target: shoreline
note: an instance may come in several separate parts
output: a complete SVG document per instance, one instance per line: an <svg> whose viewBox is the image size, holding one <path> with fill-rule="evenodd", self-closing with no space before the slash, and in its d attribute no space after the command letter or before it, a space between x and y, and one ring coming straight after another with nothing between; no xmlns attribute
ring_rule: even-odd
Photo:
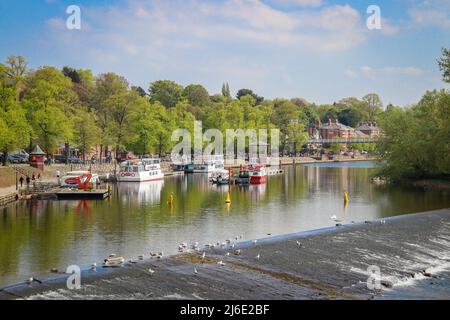
<svg viewBox="0 0 450 320"><path fill-rule="evenodd" d="M376 158L354 159L347 159L325 160L315 160L311 158L282 158L281 162L281 166L297 165L317 163L317 164L326 163L336 163L355 162L376 161ZM0 198L6 197L11 198L20 192L15 189L15 185L13 184L6 187L0 188ZM63 165L59 165L51 167L46 167L47 171L46 173L47 177L40 182L53 183L57 184L57 178L48 178L49 175L54 176L51 173L57 169L68 169ZM184 174L181 172L177 172L171 171L164 167L163 172L166 177L171 177L180 175ZM18 201L9 201L2 206L0 204L0 208L2 208L17 202ZM6 167L0 167L0 168L9 170L11 168L8 166ZM30 170L35 170L30 167L26 166L25 167ZM237 165L232 168L239 168L239 165ZM299 161L298 159L304 159Z"/></svg>
<svg viewBox="0 0 450 320"><path fill-rule="evenodd" d="M438 275L429 273L450 267L450 240L435 241L450 234L450 208L436 211L399 216L376 221L320 229L259 239L255 245L252 240L236 243L233 251L230 246L216 249L206 249L206 259L202 259L200 253L185 253L157 260L149 259L115 269L84 270L82 274L82 290L72 291L65 289L66 275L55 276L40 283L10 285L0 289L0 299L34 298L41 299L122 299L126 298L143 299L168 299L175 297L189 299L342 299L377 299L387 290L405 289L403 284L433 277L434 284L439 281ZM366 287L367 275L365 271L370 265L377 265L381 268L383 290L372 291ZM433 282L423 290L433 290ZM236 249L243 251L240 255L233 254ZM224 261L224 266L219 266L218 261ZM153 269L155 274L149 274L149 268ZM195 267L199 274L193 273ZM225 252L232 252L229 257ZM428 262L424 257L431 257Z"/></svg>

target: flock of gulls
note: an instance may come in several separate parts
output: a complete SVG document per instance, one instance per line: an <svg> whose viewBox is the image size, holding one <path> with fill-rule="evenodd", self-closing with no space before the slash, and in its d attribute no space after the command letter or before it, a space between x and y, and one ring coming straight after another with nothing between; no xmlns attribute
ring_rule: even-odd
<svg viewBox="0 0 450 320"><path fill-rule="evenodd" d="M204 245L203 250L200 246L199 242L189 245L185 242L178 244L178 253L196 253L200 254L202 251L201 257L202 261L206 259L206 251L204 250L217 248L224 249L231 249L234 255L238 256L242 254L242 249L236 249L235 247L237 242L243 239L243 235L235 236L234 240L228 239L223 242L209 243ZM122 267L125 263L126 259L113 253L106 259L104 259L102 267L109 268ZM162 259L165 253L161 252L155 252L151 251L148 256L151 259ZM146 259L145 255L141 254L135 259L130 259L126 261L130 264L135 264ZM32 277L25 282L29 285L33 284L34 282L42 284L42 281ZM335 214L329 218L338 224L335 226L341 226L341 220L339 220ZM95 271L97 268L97 263L94 262L91 266L91 270ZM222 259L216 263L220 266L226 266ZM152 275L156 272L151 268L147 270L150 275ZM297 247L302 248L303 247L302 243L296 241ZM198 274L198 270L195 266L192 272L196 275ZM258 240L252 240L252 243L255 247L258 243ZM258 262L261 258L260 252L255 258ZM57 269L52 269L51 273L59 273ZM231 256L230 250L225 253L227 257ZM387 223L384 219L379 221L383 225ZM364 223L372 223L367 221ZM352 223L356 223L353 220Z"/></svg>
<svg viewBox="0 0 450 320"><path fill-rule="evenodd" d="M243 249L236 249L236 242L243 239L243 235L235 236L234 240L228 239L222 242L210 243L204 245L203 250L198 242L196 242L191 245L185 242L178 244L178 253L201 253L201 259L206 260L206 250L209 249L219 248L224 249L231 249L233 254L237 256L241 255ZM131 259L127 260L123 257L118 256L114 253L104 260L102 267L109 268L121 267L127 262L130 264L135 264L142 261L146 258L143 254L138 256L137 259ZM153 259L153 258L162 259L165 254L162 252L150 252L147 258ZM91 266L91 270L97 270L97 263L93 263ZM220 266L226 266L222 259L216 263ZM149 267L148 272L152 276L156 271L150 268ZM198 274L198 270L195 266L193 270L194 275ZM255 257L256 261L261 259L261 254L259 254ZM257 246L258 240L253 240L252 244ZM231 256L230 250L225 253L227 257ZM300 247L300 244L297 240L297 243Z"/></svg>

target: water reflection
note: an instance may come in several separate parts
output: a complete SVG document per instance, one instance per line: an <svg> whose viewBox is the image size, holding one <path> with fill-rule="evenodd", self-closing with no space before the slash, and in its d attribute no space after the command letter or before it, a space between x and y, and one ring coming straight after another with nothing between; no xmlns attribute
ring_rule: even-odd
<svg viewBox="0 0 450 320"><path fill-rule="evenodd" d="M161 203L161 192L163 188L164 184L163 180L160 181L152 181L140 183L119 183L115 189L114 195L121 198L119 199L123 202L138 202L142 204L147 204L152 205Z"/></svg>
<svg viewBox="0 0 450 320"><path fill-rule="evenodd" d="M13 205L0 211L0 285L22 281L33 275L46 274L52 268L64 269L71 264L88 266L95 261L100 261L112 252L131 258L148 252L161 250L169 254L176 253L178 243L198 241L203 244L223 240L243 234L245 239L264 237L268 234L276 235L331 226L336 223L329 217L334 215L345 223L368 220L400 214L450 207L450 198L448 192L423 192L393 187L389 188L377 188L369 182L373 169L359 165L350 167L299 166L286 168L286 175L271 177L267 185L249 186L218 186L210 184L206 175L197 174L169 178L163 181L140 184L120 184L113 187L113 198L103 201L35 201ZM346 209L343 197L344 191L348 191L350 200ZM166 204L171 193L175 194L172 207ZM225 203L228 191L231 191L231 206Z"/></svg>

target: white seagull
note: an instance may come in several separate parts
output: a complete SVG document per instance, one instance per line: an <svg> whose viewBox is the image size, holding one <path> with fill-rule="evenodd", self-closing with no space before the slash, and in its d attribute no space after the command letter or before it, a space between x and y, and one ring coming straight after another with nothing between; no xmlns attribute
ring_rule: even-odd
<svg viewBox="0 0 450 320"><path fill-rule="evenodd" d="M221 266L224 266L226 264L222 261L219 261L217 264Z"/></svg>
<svg viewBox="0 0 450 320"><path fill-rule="evenodd" d="M148 271L150 274L151 275L153 275L155 272L153 269L149 268Z"/></svg>

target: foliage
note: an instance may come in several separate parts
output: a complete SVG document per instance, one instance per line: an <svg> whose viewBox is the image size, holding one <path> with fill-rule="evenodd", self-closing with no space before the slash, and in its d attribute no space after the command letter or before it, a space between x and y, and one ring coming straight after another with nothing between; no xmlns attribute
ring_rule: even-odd
<svg viewBox="0 0 450 320"><path fill-rule="evenodd" d="M201 107L205 107L209 105L211 101L210 102L210 97L208 92L203 86L196 84L191 84L186 87L183 92L183 97L187 99L187 100L192 106Z"/></svg>
<svg viewBox="0 0 450 320"><path fill-rule="evenodd" d="M93 147L100 143L99 139L100 135L100 130L96 123L96 119L93 114L87 111L81 110L75 119L74 132L75 137L74 141L82 154L83 160L86 160L86 154L90 152Z"/></svg>
<svg viewBox="0 0 450 320"><path fill-rule="evenodd" d="M443 80L448 83L450 83L450 49L444 48L442 50L442 57L438 60L438 64L443 76Z"/></svg>
<svg viewBox="0 0 450 320"><path fill-rule="evenodd" d="M367 120L370 122L375 122L379 113L382 111L383 105L381 99L378 94L372 93L363 97L363 101L365 104L365 109L367 113Z"/></svg>
<svg viewBox="0 0 450 320"><path fill-rule="evenodd" d="M384 133L377 146L377 150L383 160L380 172L381 175L388 177L395 181L405 178L412 179L429 178L450 176L450 158L446 155L450 154L450 110L450 92L445 90L437 91L426 92L419 104L407 109L391 108L381 118L381 127Z"/></svg>
<svg viewBox="0 0 450 320"><path fill-rule="evenodd" d="M167 108L175 107L178 102L182 99L184 88L180 85L173 81L167 80L160 80L151 83L149 88L150 96L152 103L159 102Z"/></svg>
<svg viewBox="0 0 450 320"><path fill-rule="evenodd" d="M251 90L249 89L240 89L237 94L236 97L238 100L245 96L250 95L255 99L257 105L263 102L264 101L264 97L261 97L256 94Z"/></svg>

